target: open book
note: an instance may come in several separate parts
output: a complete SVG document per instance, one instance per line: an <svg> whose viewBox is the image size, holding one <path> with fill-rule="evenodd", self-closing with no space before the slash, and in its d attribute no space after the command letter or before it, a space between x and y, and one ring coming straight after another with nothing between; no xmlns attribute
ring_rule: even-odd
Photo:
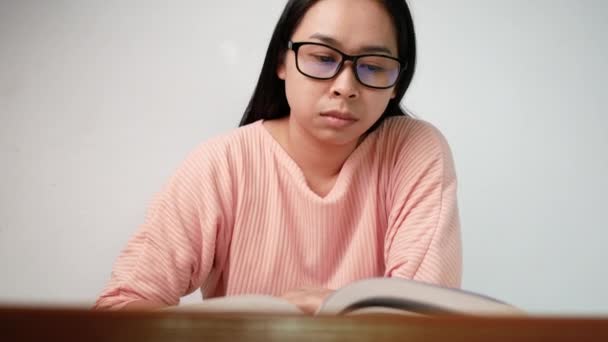
<svg viewBox="0 0 608 342"><path fill-rule="evenodd" d="M457 289L446 288L429 284L398 278L373 278L354 282L334 292L326 298L314 315L342 315L372 313L391 313L413 315L461 314L470 315L513 315L524 314L522 311L508 304L486 296ZM297 306L281 298L263 295L240 295L233 296L204 299L202 303L178 306L164 309L170 311L191 311L225 313L258 313L281 314L302 314Z"/></svg>

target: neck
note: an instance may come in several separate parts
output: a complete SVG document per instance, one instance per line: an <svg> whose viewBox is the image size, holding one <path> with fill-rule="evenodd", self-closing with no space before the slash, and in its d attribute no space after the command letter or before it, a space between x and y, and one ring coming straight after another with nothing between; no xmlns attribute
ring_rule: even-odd
<svg viewBox="0 0 608 342"><path fill-rule="evenodd" d="M357 142L341 145L334 145L322 142L309 134L304 130L291 118L287 116L282 124L283 140L284 146L288 153L301 169L307 177L312 177L320 179L331 179L336 177L339 173L344 163L357 146Z"/></svg>

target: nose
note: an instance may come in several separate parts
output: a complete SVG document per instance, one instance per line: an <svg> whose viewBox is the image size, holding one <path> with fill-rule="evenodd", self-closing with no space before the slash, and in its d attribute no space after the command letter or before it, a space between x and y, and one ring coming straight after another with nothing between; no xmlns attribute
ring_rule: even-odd
<svg viewBox="0 0 608 342"><path fill-rule="evenodd" d="M337 97L343 97L349 99L353 99L358 98L359 94L358 82L354 73L351 61L346 61L339 72L334 79L330 90L333 95Z"/></svg>

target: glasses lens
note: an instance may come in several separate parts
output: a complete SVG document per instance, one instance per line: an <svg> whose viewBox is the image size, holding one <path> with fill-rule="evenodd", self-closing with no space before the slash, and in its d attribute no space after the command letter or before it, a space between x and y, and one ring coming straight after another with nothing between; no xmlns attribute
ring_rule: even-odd
<svg viewBox="0 0 608 342"><path fill-rule="evenodd" d="M301 45L298 51L298 66L301 72L311 77L324 78L330 78L334 76L341 61L341 57L339 53L329 48L322 46L311 44Z"/></svg>
<svg viewBox="0 0 608 342"><path fill-rule="evenodd" d="M380 56L367 56L361 58L357 61L356 70L358 77L363 84L373 87L389 87L395 84L399 75L400 67L400 63L393 59Z"/></svg>

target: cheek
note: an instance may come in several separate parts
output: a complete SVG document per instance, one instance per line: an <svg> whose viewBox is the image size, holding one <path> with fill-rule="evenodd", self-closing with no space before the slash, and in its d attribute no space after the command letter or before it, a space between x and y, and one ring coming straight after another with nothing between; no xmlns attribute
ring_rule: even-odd
<svg viewBox="0 0 608 342"><path fill-rule="evenodd" d="M322 96L324 90L323 85L300 74L295 67L288 66L286 73L285 86L286 96L292 112L308 112L306 113L314 112L319 101Z"/></svg>
<svg viewBox="0 0 608 342"><path fill-rule="evenodd" d="M366 105L366 111L369 113L373 113L372 118L375 119L379 118L383 113L388 105L391 98L391 92L379 93L374 92L370 93L364 95L365 97L364 101Z"/></svg>

